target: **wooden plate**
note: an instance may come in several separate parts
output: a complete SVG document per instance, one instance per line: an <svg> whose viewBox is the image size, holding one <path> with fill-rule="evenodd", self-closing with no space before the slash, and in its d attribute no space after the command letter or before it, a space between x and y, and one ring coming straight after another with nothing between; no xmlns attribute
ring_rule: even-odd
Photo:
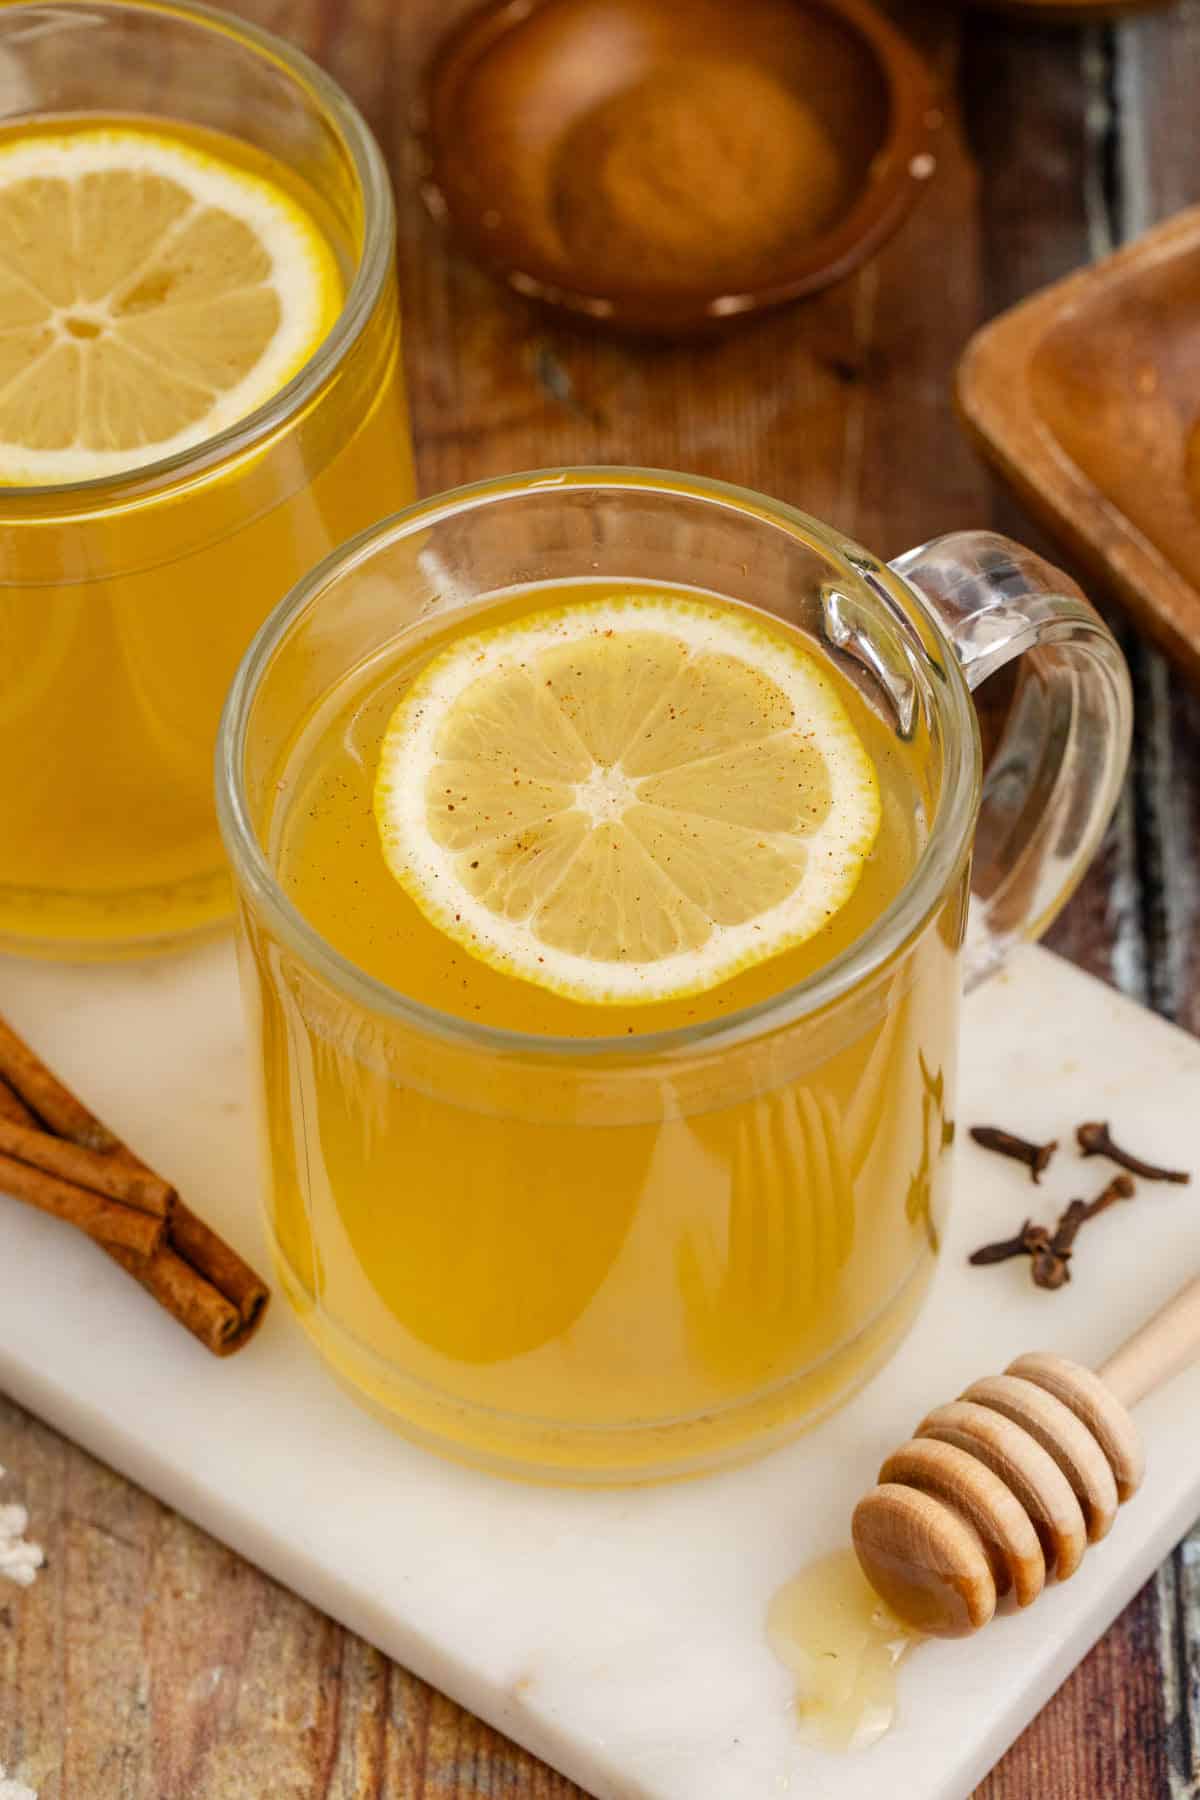
<svg viewBox="0 0 1200 1800"><path fill-rule="evenodd" d="M1122 598L1137 621L1200 688L1200 206L1182 212L1110 257L1044 290L987 326L972 339L959 365L956 389L960 411L969 433L1041 518Z"/></svg>

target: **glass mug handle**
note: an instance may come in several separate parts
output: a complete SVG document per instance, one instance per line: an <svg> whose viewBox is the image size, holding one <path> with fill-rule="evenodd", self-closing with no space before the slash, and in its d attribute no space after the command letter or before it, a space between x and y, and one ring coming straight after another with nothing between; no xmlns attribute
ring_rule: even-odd
<svg viewBox="0 0 1200 1800"><path fill-rule="evenodd" d="M972 897L965 951L965 982L971 987L999 965L1014 944L1039 937L1071 894L1098 848L1119 795L1128 759L1132 724L1132 697L1128 671L1116 641L1072 580L1038 556L998 534L980 531L951 534L908 552L889 565L928 602L953 646L972 691L1014 657L1026 656L1003 737L985 774L976 838Z"/></svg>

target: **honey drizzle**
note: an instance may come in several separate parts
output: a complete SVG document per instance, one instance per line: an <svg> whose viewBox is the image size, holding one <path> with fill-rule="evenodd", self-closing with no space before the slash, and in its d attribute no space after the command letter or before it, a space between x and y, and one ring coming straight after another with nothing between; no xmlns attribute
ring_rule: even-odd
<svg viewBox="0 0 1200 1800"><path fill-rule="evenodd" d="M838 1550L809 1564L774 1596L768 1613L767 1636L775 1655L799 1680L795 1711L802 1739L818 1749L841 1753L863 1750L879 1740L891 1727L897 1714L897 1665L919 1636L893 1613L868 1585L852 1550Z"/></svg>

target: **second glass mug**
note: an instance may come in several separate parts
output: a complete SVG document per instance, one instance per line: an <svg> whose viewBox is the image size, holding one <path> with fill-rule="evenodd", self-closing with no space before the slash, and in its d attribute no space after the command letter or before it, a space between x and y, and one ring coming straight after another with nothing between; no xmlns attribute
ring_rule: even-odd
<svg viewBox="0 0 1200 1800"><path fill-rule="evenodd" d="M1070 581L1014 544L985 532L946 537L889 565L792 508L745 491L677 475L607 469L555 471L498 480L422 502L335 553L275 610L244 661L227 704L218 759L218 812L240 890L243 982L265 1119L267 1210L280 1281L319 1350L358 1395L419 1441L503 1472L562 1481L644 1480L702 1470L765 1451L840 1402L886 1360L916 1315L933 1267L947 1199L960 988L1047 924L1085 869L1111 814L1128 756L1129 680L1114 639ZM888 730L924 826L922 849L900 894L847 949L804 980L724 1019L635 1038L545 1038L448 1017L373 978L327 942L284 894L274 862L277 799L298 733L320 701L402 638L413 643L506 593L581 580L681 586L752 604L786 618L849 677ZM971 686L1023 651L1022 680L997 754L984 780Z"/></svg>
<svg viewBox="0 0 1200 1800"><path fill-rule="evenodd" d="M158 117L163 127L225 132L291 182L334 248L347 281L343 309L326 339L289 383L255 412L193 449L124 474L49 488L11 487L0 494L0 762L17 776L0 789L0 950L77 956L122 954L152 948L229 915L232 899L212 805L212 753L221 704L239 659L270 606L331 547L414 496L399 340L391 190L378 147L357 111L324 72L280 41L224 14L165 0L52 0L0 8L0 114L14 118Z"/></svg>

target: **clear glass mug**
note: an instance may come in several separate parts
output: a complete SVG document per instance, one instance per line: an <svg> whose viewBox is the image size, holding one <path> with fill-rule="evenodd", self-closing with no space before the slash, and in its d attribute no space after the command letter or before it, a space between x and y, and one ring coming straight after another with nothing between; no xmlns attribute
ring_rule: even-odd
<svg viewBox="0 0 1200 1800"><path fill-rule="evenodd" d="M960 987L1045 926L1088 864L1113 808L1128 755L1129 679L1114 639L1070 581L1016 545L985 532L946 537L887 566L829 528L774 500L690 477L604 468L500 478L419 504L332 555L275 610L244 661L227 704L218 756L218 811L240 892L243 985L264 1120L267 1211L280 1282L320 1352L358 1395L419 1441L502 1471L552 1480L619 1481L696 1472L767 1449L841 1401L889 1355L915 1316L932 1270L947 1196ZM845 950L808 979L726 1019L640 1038L548 1039L449 1018L378 982L323 940L282 891L274 864L272 808L301 722L355 667L504 590L583 577L686 584L784 615L851 678L889 730L928 817L923 850L898 898ZM971 687L1022 652L1022 679L998 753L984 779ZM980 846L974 896L968 901L972 844Z"/></svg>
<svg viewBox="0 0 1200 1800"><path fill-rule="evenodd" d="M356 109L326 75L291 47L222 12L139 0L47 0L0 7L0 128L33 115L99 121L130 114L236 137L312 211L343 262L347 295L334 329L296 376L259 409L198 447L123 475L50 488L0 488L0 762L11 774L0 791L0 949L62 955L114 955L153 947L228 915L233 901L212 805L211 766L220 707L239 659L270 607L332 547L414 496L400 353L391 190L378 147Z"/></svg>

